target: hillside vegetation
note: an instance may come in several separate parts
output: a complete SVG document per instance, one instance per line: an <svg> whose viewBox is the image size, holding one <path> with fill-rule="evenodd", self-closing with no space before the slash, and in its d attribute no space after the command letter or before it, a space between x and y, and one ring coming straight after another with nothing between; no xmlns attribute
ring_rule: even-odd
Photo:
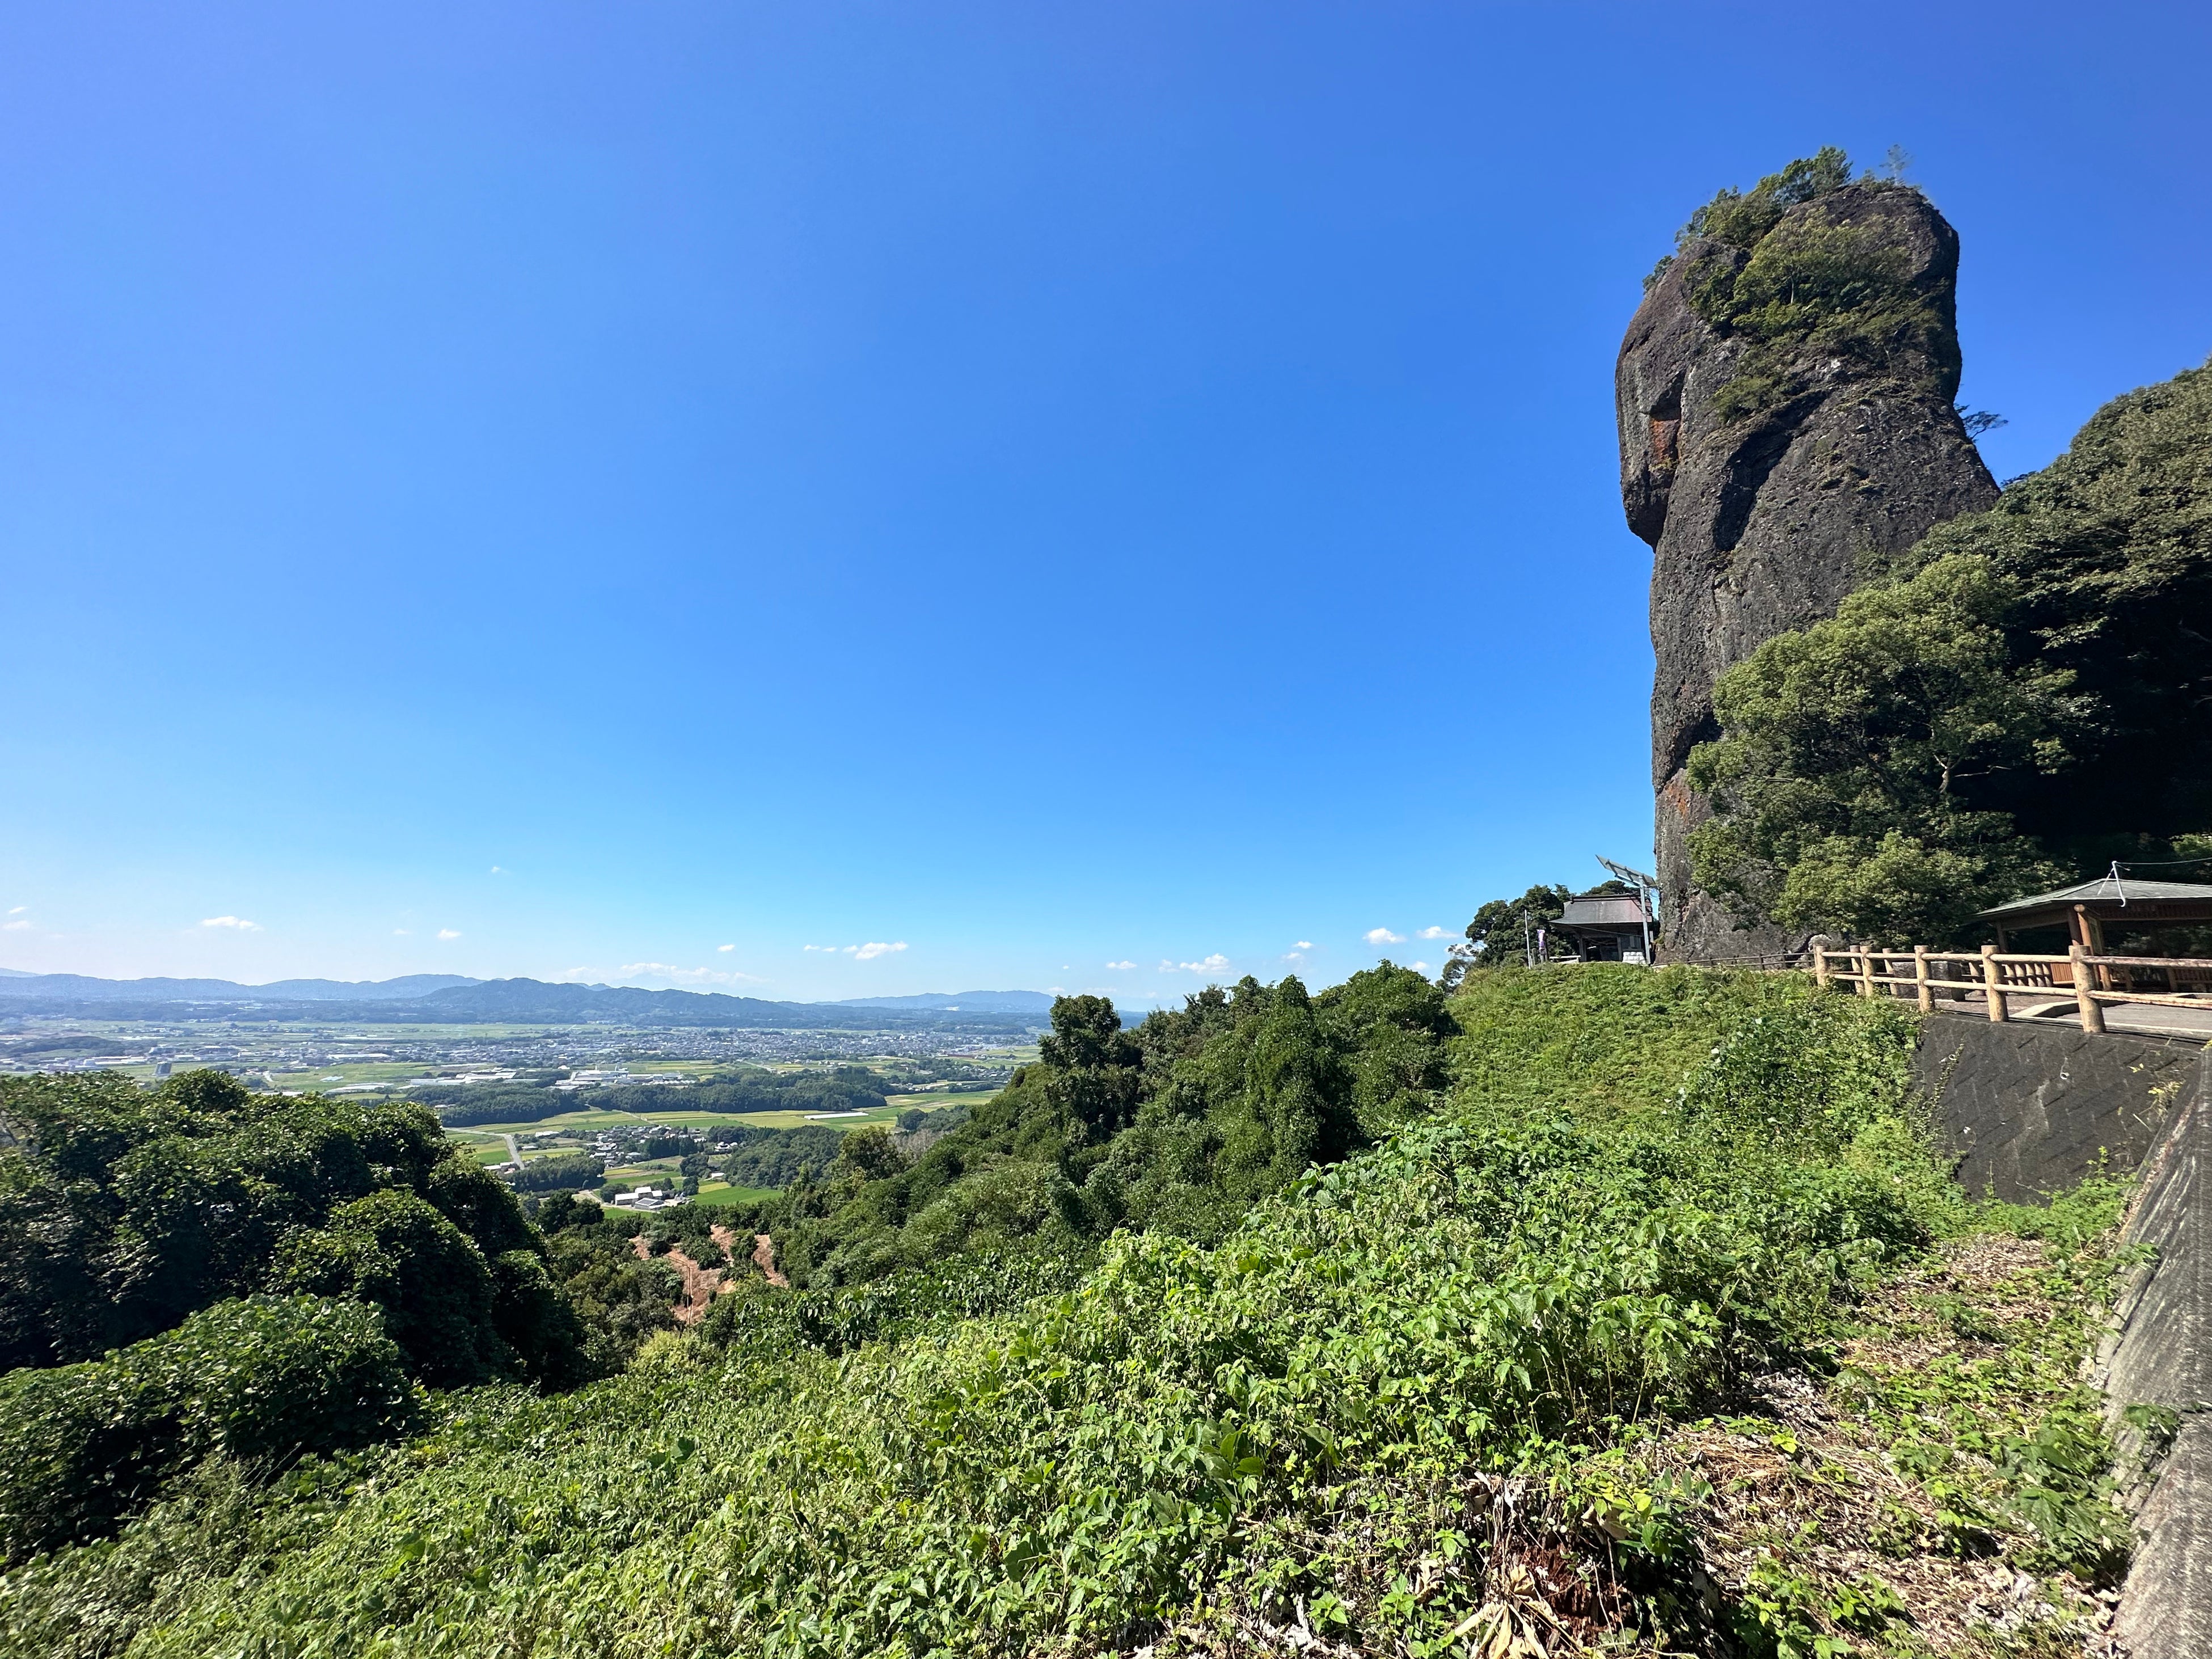
<svg viewBox="0 0 2212 1659"><path fill-rule="evenodd" d="M1118 1227L1164 1232L1209 1243L1221 1237L1256 1200L1290 1183L1311 1164L1332 1163L1426 1111L1446 1081L1443 1041L1453 1027L1442 995L1421 974L1385 963L1315 997L1292 975L1271 987L1248 977L1231 990L1212 988L1127 1030L1106 999L1084 995L1057 1000L1040 1060L909 1162L882 1130L852 1134L823 1179L801 1182L748 1218L774 1235L781 1267L799 1285L860 1284L970 1250L1012 1249L1086 1258Z"/></svg>
<svg viewBox="0 0 2212 1659"><path fill-rule="evenodd" d="M852 1191L817 1217L816 1288L786 1294L747 1279L697 1336L655 1338L629 1372L556 1396L508 1384L436 1396L434 1424L401 1446L301 1458L273 1485L251 1453L214 1446L179 1493L106 1540L30 1561L0 1583L7 1650L68 1655L804 1655L1246 1650L1288 1640L1355 1652L1504 1656L1587 1641L1796 1655L1954 1646L1991 1564L2037 1588L1972 1641L2077 1651L2122 1531L2102 1497L2109 1451L2075 1370L2106 1273L2098 1199L2035 1215L1978 1212L1927 1153L1906 1089L1911 1027L1893 1009L1763 977L1599 967L1477 973L1449 1008L1450 1077L1414 1085L1401 1015L1345 1024L1301 990L1195 1004L1144 1048L1099 1010L1070 1009L1043 1071L1017 1084L948 1186L1014 1165L1042 1170L1054 1219L1031 1230L967 1223L927 1267L873 1270L937 1201L868 1198L922 1168L842 1172ZM1087 1272L1063 1248L1099 1224L1079 1199L1131 1132L1152 1132ZM1387 975L1331 1005L1401 1007ZM1182 1184L1214 1195L1194 1212L1148 1200Z"/></svg>

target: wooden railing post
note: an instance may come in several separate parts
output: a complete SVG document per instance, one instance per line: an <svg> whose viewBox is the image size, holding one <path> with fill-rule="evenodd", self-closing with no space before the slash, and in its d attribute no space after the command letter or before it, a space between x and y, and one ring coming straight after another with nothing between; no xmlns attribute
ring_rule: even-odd
<svg viewBox="0 0 2212 1659"><path fill-rule="evenodd" d="M2091 973L2086 948L2077 941L2069 945L2070 970L2076 998L2081 1025L2084 1032L2102 1034L2106 1029L2101 1006L2097 1001L2091 987Z"/></svg>
<svg viewBox="0 0 2212 1659"><path fill-rule="evenodd" d="M1916 991L1919 1010L1923 1014L1932 1013L1935 1006L1928 963L1928 948L1923 945L1915 945L1914 949L1914 968Z"/></svg>
<svg viewBox="0 0 2212 1659"><path fill-rule="evenodd" d="M1859 981L1858 994L1863 998L1872 998L1875 994L1873 961L1869 947L1862 945L1855 948L1854 957Z"/></svg>
<svg viewBox="0 0 2212 1659"><path fill-rule="evenodd" d="M2009 1018L2002 987L2001 965L1996 960L1996 948L1993 944L1981 946L1989 1018L1992 1023L2006 1023Z"/></svg>
<svg viewBox="0 0 2212 1659"><path fill-rule="evenodd" d="M1826 947L1816 947L1814 951L1814 970L1817 986L1824 990L1829 988L1831 978L1831 969L1828 951Z"/></svg>

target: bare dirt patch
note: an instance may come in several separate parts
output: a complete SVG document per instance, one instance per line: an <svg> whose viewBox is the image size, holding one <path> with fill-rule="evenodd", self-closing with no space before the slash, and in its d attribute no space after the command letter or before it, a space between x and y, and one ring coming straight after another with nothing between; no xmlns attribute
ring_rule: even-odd
<svg viewBox="0 0 2212 1659"><path fill-rule="evenodd" d="M683 1282L683 1297L671 1310L678 1326L689 1328L704 1318L714 1297L732 1287L723 1269L704 1267L681 1249L672 1247L663 1258L680 1273ZM647 1239L641 1235L632 1238L633 1250L641 1261L653 1255ZM715 1238L727 1252L732 1245L724 1239L724 1229L715 1228Z"/></svg>

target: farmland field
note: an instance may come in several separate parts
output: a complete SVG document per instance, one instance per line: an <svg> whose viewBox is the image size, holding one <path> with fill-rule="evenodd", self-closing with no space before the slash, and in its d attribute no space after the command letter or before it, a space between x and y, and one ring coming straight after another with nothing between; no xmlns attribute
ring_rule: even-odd
<svg viewBox="0 0 2212 1659"><path fill-rule="evenodd" d="M690 1201L703 1206L735 1206L773 1196L775 1189L763 1188L733 1187L720 1182L702 1182L700 1191Z"/></svg>

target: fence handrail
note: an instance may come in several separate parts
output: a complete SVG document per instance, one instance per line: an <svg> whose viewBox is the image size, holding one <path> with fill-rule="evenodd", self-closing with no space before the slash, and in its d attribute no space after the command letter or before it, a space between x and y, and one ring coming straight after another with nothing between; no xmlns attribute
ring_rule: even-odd
<svg viewBox="0 0 2212 1659"><path fill-rule="evenodd" d="M2082 1030L2100 1033L2106 1030L2103 1006L2110 1003L2212 1009L2212 958L2137 957L2093 955L2077 943L2063 956L2000 952L1991 945L1974 953L1938 951L1919 945L1901 949L1863 945L1811 949L1808 969L1823 988L1838 980L1847 981L1861 996L1873 997L1877 985L1913 987L1921 1012L1933 1013L1936 993L1984 995L1990 1020L2002 1024L2011 1018L2008 998L2024 996L2074 1000ZM2160 969L2171 988L2166 994L2131 989L2135 969ZM2047 966L2049 983L2037 984L2007 978L2006 968ZM2175 969L2196 969L2208 988L2197 994L2179 991ZM1931 964L1968 964L1980 969L1978 975L1932 975ZM1911 976L1877 970L1906 960L1913 964ZM2130 988L2113 989L2114 969L2128 980Z"/></svg>

